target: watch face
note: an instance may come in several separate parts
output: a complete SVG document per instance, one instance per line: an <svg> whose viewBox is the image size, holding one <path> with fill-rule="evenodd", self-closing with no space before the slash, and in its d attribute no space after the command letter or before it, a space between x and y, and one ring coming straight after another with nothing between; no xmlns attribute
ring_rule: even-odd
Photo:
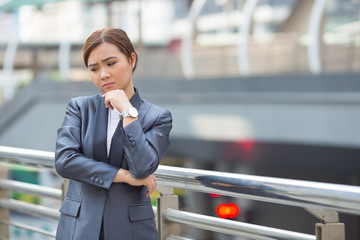
<svg viewBox="0 0 360 240"><path fill-rule="evenodd" d="M138 112L136 108L132 107L130 107L128 111L130 116L133 117L137 117L138 116Z"/></svg>

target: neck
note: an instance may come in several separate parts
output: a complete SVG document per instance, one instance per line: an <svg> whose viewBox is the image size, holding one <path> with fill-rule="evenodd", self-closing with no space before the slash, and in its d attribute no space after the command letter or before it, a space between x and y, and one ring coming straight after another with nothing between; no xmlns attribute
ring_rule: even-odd
<svg viewBox="0 0 360 240"><path fill-rule="evenodd" d="M133 86L126 91L125 92L126 95L129 100L130 100L135 93L135 91L133 87Z"/></svg>
<svg viewBox="0 0 360 240"><path fill-rule="evenodd" d="M124 91L128 99L130 100L135 93L135 92L132 80L131 80L126 87L123 88Z"/></svg>

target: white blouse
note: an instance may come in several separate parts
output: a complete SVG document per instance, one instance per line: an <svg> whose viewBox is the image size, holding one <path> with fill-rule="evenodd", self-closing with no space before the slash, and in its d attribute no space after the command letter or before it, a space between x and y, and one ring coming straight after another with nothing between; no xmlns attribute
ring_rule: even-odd
<svg viewBox="0 0 360 240"><path fill-rule="evenodd" d="M120 113L115 107L114 110L109 109L108 123L107 132L107 156L109 156L111 144L112 138L116 129L118 124L119 124L120 118Z"/></svg>

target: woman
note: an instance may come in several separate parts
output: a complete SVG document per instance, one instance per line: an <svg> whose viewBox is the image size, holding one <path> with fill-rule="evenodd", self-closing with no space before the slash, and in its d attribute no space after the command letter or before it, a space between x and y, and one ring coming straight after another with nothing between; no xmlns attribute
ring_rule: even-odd
<svg viewBox="0 0 360 240"><path fill-rule="evenodd" d="M107 28L93 33L86 41L83 47L83 58L92 80L99 90L103 93L95 96L78 97L71 100L68 105L64 121L58 132L55 157L56 170L62 177L70 179L68 190L64 201L60 209L61 214L57 231L56 240L96 240L100 239L111 240L153 240L158 239L151 202L149 197L156 187L156 180L153 174L164 156L169 144L169 133L172 127L172 120L170 112L140 98L139 92L133 86L132 75L136 67L137 55L126 33L120 29Z"/></svg>

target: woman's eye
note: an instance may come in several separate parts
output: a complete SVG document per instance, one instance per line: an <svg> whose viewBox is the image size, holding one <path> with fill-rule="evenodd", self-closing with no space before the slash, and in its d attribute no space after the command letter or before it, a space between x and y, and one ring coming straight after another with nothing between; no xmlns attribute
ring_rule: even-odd
<svg viewBox="0 0 360 240"><path fill-rule="evenodd" d="M117 62L112 62L108 63L108 66L111 66L115 64Z"/></svg>
<svg viewBox="0 0 360 240"><path fill-rule="evenodd" d="M91 68L90 71L92 72L96 72L97 70L97 68Z"/></svg>

